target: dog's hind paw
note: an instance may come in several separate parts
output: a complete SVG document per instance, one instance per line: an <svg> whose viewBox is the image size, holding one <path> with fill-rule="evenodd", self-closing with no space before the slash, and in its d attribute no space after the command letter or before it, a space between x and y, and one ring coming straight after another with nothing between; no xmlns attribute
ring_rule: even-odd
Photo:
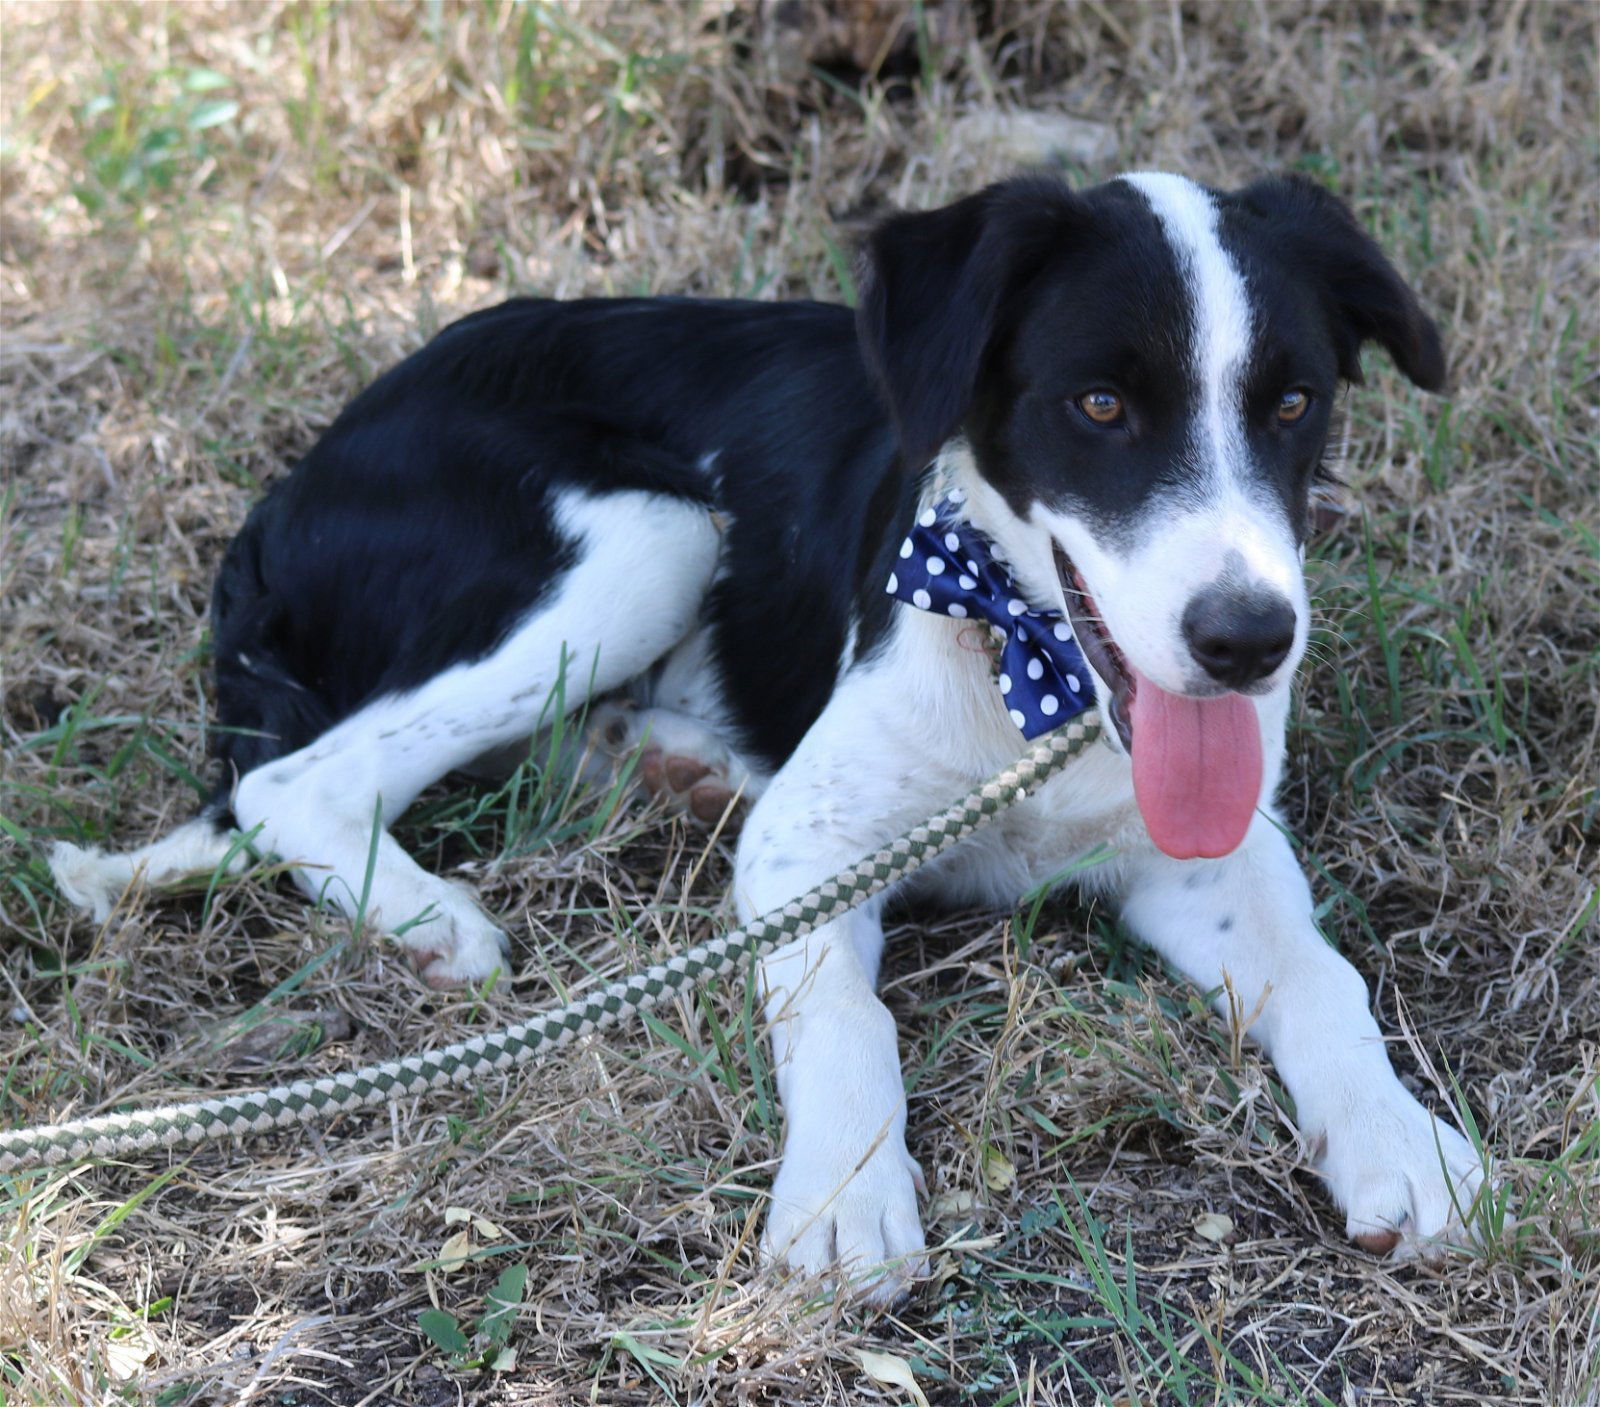
<svg viewBox="0 0 1600 1407"><path fill-rule="evenodd" d="M451 883L443 886L451 892L435 901L423 920L406 926L398 936L422 979L432 988L443 989L481 982L510 969L510 944L506 934L482 912L468 895Z"/></svg>
<svg viewBox="0 0 1600 1407"><path fill-rule="evenodd" d="M641 754L639 768L641 781L652 797L665 803L669 809L683 811L705 824L716 824L734 803L736 793L729 783L725 768L690 755L664 752L661 748L650 747Z"/></svg>
<svg viewBox="0 0 1600 1407"><path fill-rule="evenodd" d="M671 810L689 815L711 826L722 820L736 800L752 801L755 782L748 770L715 731L699 721L668 710L656 708L634 709L614 704L594 712L593 731L603 751L621 758L643 743L639 756L638 779L645 792Z"/></svg>

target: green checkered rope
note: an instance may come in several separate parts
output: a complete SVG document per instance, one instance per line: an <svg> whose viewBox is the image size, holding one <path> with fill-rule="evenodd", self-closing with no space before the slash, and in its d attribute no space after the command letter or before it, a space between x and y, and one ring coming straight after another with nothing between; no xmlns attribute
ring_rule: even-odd
<svg viewBox="0 0 1600 1407"><path fill-rule="evenodd" d="M0 1133L0 1172L121 1157L287 1127L469 1081L485 1070L509 1070L654 1006L678 992L796 940L859 905L965 838L1059 769L1101 734L1098 716L1090 710L1038 740L1029 753L952 806L779 909L585 996L501 1031L355 1071L229 1096Z"/></svg>

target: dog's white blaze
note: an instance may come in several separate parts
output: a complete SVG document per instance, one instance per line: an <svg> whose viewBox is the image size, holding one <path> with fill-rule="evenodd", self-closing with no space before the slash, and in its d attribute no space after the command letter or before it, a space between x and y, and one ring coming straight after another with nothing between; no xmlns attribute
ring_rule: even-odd
<svg viewBox="0 0 1600 1407"><path fill-rule="evenodd" d="M1200 394L1198 468L1216 471L1223 482L1244 480L1249 452L1243 441L1243 380L1250 349L1252 321L1245 281L1219 240L1217 207L1205 189L1182 177L1163 173L1137 173L1123 178L1143 194L1159 220L1186 280L1195 327L1191 361Z"/></svg>
<svg viewBox="0 0 1600 1407"><path fill-rule="evenodd" d="M999 495L974 491L974 508L995 540L1010 543L1019 579L1042 604L1060 605L1049 538L1059 543L1082 571L1110 632L1139 670L1164 688L1181 693L1208 687L1183 635L1184 611L1197 594L1226 580L1282 595L1298 617L1295 645L1275 679L1285 687L1304 644L1308 613L1297 545L1287 520L1252 477L1243 390L1255 330L1245 280L1219 239L1217 204L1203 188L1179 176L1139 172L1123 179L1146 199L1175 257L1187 299L1193 339L1185 368L1193 383L1193 425L1186 440L1188 492L1173 495L1139 525L1131 543L1105 539L1078 516L1036 505L1029 526L1044 533L1027 545Z"/></svg>

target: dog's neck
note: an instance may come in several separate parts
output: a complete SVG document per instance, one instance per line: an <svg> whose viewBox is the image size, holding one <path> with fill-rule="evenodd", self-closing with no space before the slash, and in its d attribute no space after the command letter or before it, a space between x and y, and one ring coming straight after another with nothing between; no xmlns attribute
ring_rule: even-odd
<svg viewBox="0 0 1600 1407"><path fill-rule="evenodd" d="M968 441L958 437L947 442L934 462L919 507L919 512L953 490L963 493L966 519L990 540L999 556L1008 563L1012 575L1030 605L1038 609L1065 612L1064 593L1055 567L1049 532L1020 518L998 490L982 475Z"/></svg>

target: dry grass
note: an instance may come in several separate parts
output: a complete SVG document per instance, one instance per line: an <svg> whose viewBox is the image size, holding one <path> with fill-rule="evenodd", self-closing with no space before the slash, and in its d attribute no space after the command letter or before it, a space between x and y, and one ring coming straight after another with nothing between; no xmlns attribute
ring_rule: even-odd
<svg viewBox="0 0 1600 1407"><path fill-rule="evenodd" d="M139 897L97 932L55 900L39 857L52 836L147 837L189 811L204 753L204 609L210 568L250 502L362 382L446 319L515 290L840 295L859 222L890 204L932 204L1061 145L1073 176L1160 165L1226 184L1275 166L1310 170L1352 198L1441 315L1455 364L1453 397L1429 402L1384 373L1351 401L1348 519L1315 566L1328 629L1294 723L1289 797L1333 935L1369 976L1407 1072L1460 1086L1517 1200L1489 1216L1487 1250L1437 1268L1390 1268L1348 1248L1275 1103L1271 1074L1094 909L907 924L887 984L905 1033L913 1147L932 1177L938 1279L897 1315L864 1320L755 1270L751 1242L778 1136L757 1028L739 986L684 1000L651 1025L558 1058L526 1079L154 1166L100 1167L0 1183L0 1398L49 1403L829 1403L912 1400L862 1371L860 1348L904 1358L932 1403L1594 1403L1600 1330L1600 956L1595 939L1597 800L1597 160L1594 11L1585 5L928 4L909 40L860 3L803 12L805 34L732 4L543 6L7 5L2 36L0 663L3 672L1 1120L14 1124L349 1066L508 1021L578 984L707 933L720 917L727 851L641 810L439 793L406 829L429 863L470 874L515 935L518 977L487 995L427 994L392 953L259 877L204 898ZM529 1267L507 1372L459 1369L418 1327L431 1300L473 1330L503 1269ZM1051 139L1002 119L1020 110L1088 119ZM465 1224L477 1256L453 1269L434 1264ZM1224 1243L1195 1233L1201 1212L1232 1219Z"/></svg>

